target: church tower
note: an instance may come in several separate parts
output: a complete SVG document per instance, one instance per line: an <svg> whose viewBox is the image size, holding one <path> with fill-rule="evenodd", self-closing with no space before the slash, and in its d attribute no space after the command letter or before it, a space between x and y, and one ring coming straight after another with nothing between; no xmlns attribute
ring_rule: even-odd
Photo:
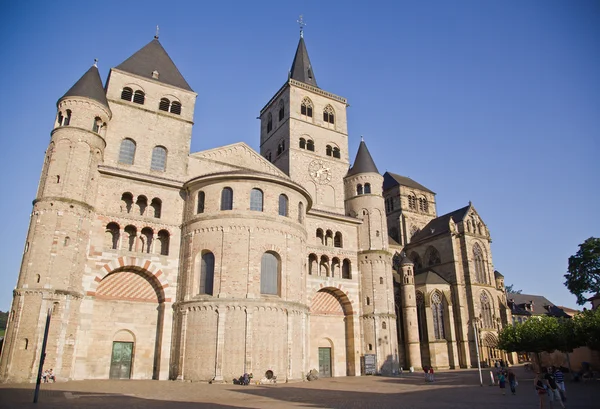
<svg viewBox="0 0 600 409"><path fill-rule="evenodd" d="M361 320L363 337L363 354L376 354L378 371L384 374L391 374L398 370L398 350L394 296L392 255L389 251L383 192L383 178L379 173L364 141L361 141L354 163L344 179L346 199L346 213L363 221L358 228L358 256L361 285Z"/></svg>
<svg viewBox="0 0 600 409"><path fill-rule="evenodd" d="M343 179L349 167L347 122L346 117L347 99L322 90L317 84L315 74L309 58L302 30L301 35L289 75L288 80L260 112L261 126L260 153L307 190L313 198L313 208L341 214L344 210L344 194Z"/></svg>
<svg viewBox="0 0 600 409"><path fill-rule="evenodd" d="M10 321L0 365L0 379L11 381L31 381L36 379L47 311L51 311L52 319L48 337L46 366L54 368L56 375L67 379L71 375L81 303L83 297L82 276L85 266L91 226L94 218L99 176L97 166L103 162L105 147L104 131L112 116L97 68L94 64L57 102L57 116L46 153L37 195L35 199L20 272L10 312Z"/></svg>

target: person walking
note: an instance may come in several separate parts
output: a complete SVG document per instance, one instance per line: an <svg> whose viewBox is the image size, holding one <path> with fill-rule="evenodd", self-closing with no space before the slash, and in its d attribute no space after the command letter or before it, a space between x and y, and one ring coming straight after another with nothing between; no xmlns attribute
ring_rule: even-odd
<svg viewBox="0 0 600 409"><path fill-rule="evenodd" d="M510 388L512 395L515 395L516 393L517 379L516 375L512 369L510 369L508 370L508 374L507 376Z"/></svg>
<svg viewBox="0 0 600 409"><path fill-rule="evenodd" d="M534 387L539 398L540 405L540 409L544 409L545 405L546 392L546 388L544 383L542 380L540 372L536 372L536 375L534 379Z"/></svg>
<svg viewBox="0 0 600 409"><path fill-rule="evenodd" d="M548 367L547 372L544 376L545 381L546 381L548 396L550 404L550 409L554 408L553 407L553 401L557 400L560 404L563 409L565 408L564 404L557 386L556 381L552 372L552 367Z"/></svg>
<svg viewBox="0 0 600 409"><path fill-rule="evenodd" d="M560 367L554 367L554 377L563 402L566 401L566 392L563 372L560 369Z"/></svg>
<svg viewBox="0 0 600 409"><path fill-rule="evenodd" d="M502 395L505 395L505 393L506 379L504 371L501 371L498 376L498 381L499 387L502 392Z"/></svg>

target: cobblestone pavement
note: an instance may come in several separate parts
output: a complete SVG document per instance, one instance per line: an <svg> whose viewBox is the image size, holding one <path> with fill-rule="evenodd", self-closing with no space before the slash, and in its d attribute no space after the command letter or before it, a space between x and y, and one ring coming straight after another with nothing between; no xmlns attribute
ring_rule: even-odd
<svg viewBox="0 0 600 409"><path fill-rule="evenodd" d="M501 408L514 409L539 408L539 401L533 389L532 375L517 367L519 383L516 396L512 396L509 389L504 397L498 387L480 386L477 371L465 370L438 372L434 384L425 383L422 374L405 374L401 377L350 377L321 379L317 381L263 386L252 385L247 386L164 381L111 380L58 382L53 384L42 384L38 404L32 404L35 384L0 384L0 408L104 409L108 408L193 409L267 408L271 409L290 408L319 408L350 409L367 408L380 409L391 408L414 409L456 408L491 409ZM568 400L565 406L570 409L600 408L600 381L589 381L576 383L567 382ZM489 372L485 372L484 381L489 381ZM559 409L561 405L555 404L554 408Z"/></svg>

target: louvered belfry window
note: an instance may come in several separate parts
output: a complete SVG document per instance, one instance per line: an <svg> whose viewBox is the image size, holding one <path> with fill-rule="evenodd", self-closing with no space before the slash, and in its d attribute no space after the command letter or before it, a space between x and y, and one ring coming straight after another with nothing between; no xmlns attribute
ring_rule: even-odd
<svg viewBox="0 0 600 409"><path fill-rule="evenodd" d="M133 96L133 91L131 88L127 87L124 87L121 94L121 99L124 100L131 101Z"/></svg>
<svg viewBox="0 0 600 409"><path fill-rule="evenodd" d="M139 104L143 105L145 101L145 96L144 92L140 90L136 90L133 97L133 102Z"/></svg>
<svg viewBox="0 0 600 409"><path fill-rule="evenodd" d="M170 103L169 99L165 98L161 98L159 105L159 110L167 112L169 111Z"/></svg>
<svg viewBox="0 0 600 409"><path fill-rule="evenodd" d="M171 105L170 112L174 114L180 115L181 113L181 103L177 102L178 101L173 101Z"/></svg>

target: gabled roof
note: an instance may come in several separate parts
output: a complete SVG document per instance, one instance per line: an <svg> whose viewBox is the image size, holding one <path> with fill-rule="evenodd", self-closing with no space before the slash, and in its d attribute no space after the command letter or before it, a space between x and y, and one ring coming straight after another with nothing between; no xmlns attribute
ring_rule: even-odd
<svg viewBox="0 0 600 409"><path fill-rule="evenodd" d="M430 269L425 270L425 271L415 275L414 280L415 285L435 284L442 285L449 285L449 283L434 271Z"/></svg>
<svg viewBox="0 0 600 409"><path fill-rule="evenodd" d="M456 223L457 223L463 220L471 207L471 204L447 214L438 217L430 221L426 226L413 236L411 240L411 244L415 243L440 234L448 233L450 231L449 224L451 218Z"/></svg>
<svg viewBox="0 0 600 409"><path fill-rule="evenodd" d="M98 69L94 64L61 98L70 97L84 97L92 99L100 103L108 108L108 103Z"/></svg>
<svg viewBox="0 0 600 409"><path fill-rule="evenodd" d="M352 167L349 170L346 177L361 173L375 173L380 174L374 162L364 141L361 141L355 160Z"/></svg>
<svg viewBox="0 0 600 409"><path fill-rule="evenodd" d="M290 72L290 78L313 86L318 88L316 80L303 37L301 37L299 41Z"/></svg>
<svg viewBox="0 0 600 409"><path fill-rule="evenodd" d="M504 277L499 271L495 270L494 273L495 278L504 278Z"/></svg>
<svg viewBox="0 0 600 409"><path fill-rule="evenodd" d="M151 42L139 50L118 66L115 68L125 72L137 75L147 79L156 81L183 89L191 92L192 90L156 37ZM158 73L158 79L154 78L152 74L156 70Z"/></svg>
<svg viewBox="0 0 600 409"><path fill-rule="evenodd" d="M403 176L389 172L385 172L384 177L383 189L384 191L390 188L395 186L400 185L421 190L434 194L436 193L432 191L408 177Z"/></svg>
<svg viewBox="0 0 600 409"><path fill-rule="evenodd" d="M564 311L542 296L527 294L522 294L510 293L506 295L514 315L546 315L558 317L570 317ZM533 311L527 311L522 307L526 304L533 304Z"/></svg>

